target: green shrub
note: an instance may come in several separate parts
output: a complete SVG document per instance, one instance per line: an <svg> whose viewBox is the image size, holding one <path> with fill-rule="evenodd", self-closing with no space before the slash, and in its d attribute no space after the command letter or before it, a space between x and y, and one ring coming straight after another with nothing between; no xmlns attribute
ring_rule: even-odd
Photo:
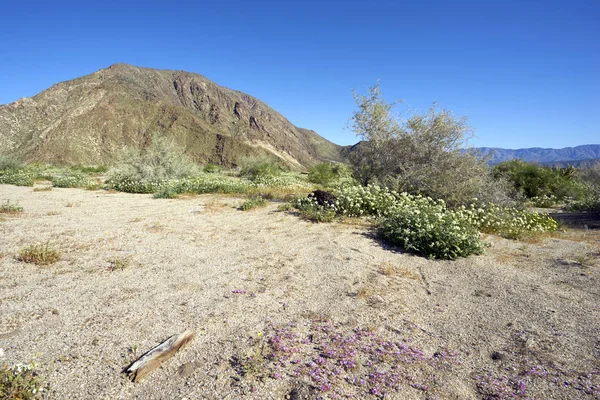
<svg viewBox="0 0 600 400"><path fill-rule="evenodd" d="M105 173L110 169L106 166L102 165L75 165L70 167L72 170L88 174L94 174Z"/></svg>
<svg viewBox="0 0 600 400"><path fill-rule="evenodd" d="M207 173L217 173L221 171L222 169L222 167L218 165L210 163L209 163L204 166L203 171Z"/></svg>
<svg viewBox="0 0 600 400"><path fill-rule="evenodd" d="M264 158L249 157L240 161L240 171L239 176L246 177L252 181L261 178L268 178L280 175L284 169L280 162L274 159L268 158Z"/></svg>
<svg viewBox="0 0 600 400"><path fill-rule="evenodd" d="M37 265L47 265L52 264L60 260L60 253L49 245L48 242L44 244L33 244L22 249L19 254L19 260L28 263L33 263Z"/></svg>
<svg viewBox="0 0 600 400"><path fill-rule="evenodd" d="M179 194L174 188L168 187L163 187L153 194L153 198L158 199L172 199L176 198L180 195Z"/></svg>
<svg viewBox="0 0 600 400"><path fill-rule="evenodd" d="M115 190L134 193L153 193L160 189L167 181L192 176L198 174L198 167L184 154L183 149L177 146L173 140L154 133L152 137L150 146L146 149L128 149L121 154L119 162L108 173L108 182Z"/></svg>
<svg viewBox="0 0 600 400"><path fill-rule="evenodd" d="M35 363L31 363L26 365L20 364L11 367L5 366L0 368L0 398L10 400L31 400L37 398L42 390L42 383L36 371Z"/></svg>
<svg viewBox="0 0 600 400"><path fill-rule="evenodd" d="M23 212L24 208L16 204L11 203L10 200L6 200L1 206L0 204L0 213L14 214L17 213Z"/></svg>
<svg viewBox="0 0 600 400"><path fill-rule="evenodd" d="M518 239L528 235L549 232L554 232L557 228L557 222L549 216L510 207L504 207L492 204L482 205L473 205L466 207L462 207L456 212L470 224L482 232L496 234L507 238Z"/></svg>
<svg viewBox="0 0 600 400"><path fill-rule="evenodd" d="M492 181L490 171L485 160L472 151L464 151L472 131L464 117L457 117L447 110L439 109L435 104L424 114L415 114L409 111L399 114L392 112L396 104L389 104L384 100L377 82L366 95L353 94L358 108L353 114L351 121L353 129L362 140L359 144L353 147L349 156L354 178L363 185L374 183L396 191L417 194L443 200L451 206L467 204L475 197L497 202L510 200L502 185L495 185Z"/></svg>
<svg viewBox="0 0 600 400"><path fill-rule="evenodd" d="M9 170L20 170L25 169L26 166L25 163L16 157L11 155L2 155L4 156L0 156L0 171Z"/></svg>
<svg viewBox="0 0 600 400"><path fill-rule="evenodd" d="M26 170L16 169L9 169L7 170L0 170L0 184L10 184L18 186L33 186L34 182L35 175L31 172Z"/></svg>
<svg viewBox="0 0 600 400"><path fill-rule="evenodd" d="M378 228L379 236L391 244L398 245L406 250L424 255L431 258L452 259L483 253L484 246L480 239L478 230L455 213L447 210L442 204L431 202L426 203L417 202L411 205L396 208L387 216L383 218Z"/></svg>
<svg viewBox="0 0 600 400"><path fill-rule="evenodd" d="M497 178L503 178L509 181L514 187L518 191L524 195L526 199L538 199L546 197L551 197L555 198L557 202L569 198L579 198L583 196L587 193L587 186L579 179L576 168L570 167L563 168L542 166L530 163L520 160L512 160L496 165L493 169L493 175Z"/></svg>
<svg viewBox="0 0 600 400"><path fill-rule="evenodd" d="M308 180L313 183L328 187L345 182L351 181L351 172L348 166L344 164L335 163L320 163L311 167L308 173Z"/></svg>
<svg viewBox="0 0 600 400"><path fill-rule="evenodd" d="M54 187L63 188L72 188L87 187L90 183L90 179L81 173L76 171L70 171L63 174L52 176L51 180Z"/></svg>
<svg viewBox="0 0 600 400"><path fill-rule="evenodd" d="M265 207L268 203L268 201L261 197L257 197L248 200L243 203L240 207L241 211L246 211L257 208L261 207Z"/></svg>
<svg viewBox="0 0 600 400"><path fill-rule="evenodd" d="M318 223L331 222L336 218L336 208L327 206L319 205L314 198L300 198L292 201L292 206L298 210L301 218L310 221Z"/></svg>

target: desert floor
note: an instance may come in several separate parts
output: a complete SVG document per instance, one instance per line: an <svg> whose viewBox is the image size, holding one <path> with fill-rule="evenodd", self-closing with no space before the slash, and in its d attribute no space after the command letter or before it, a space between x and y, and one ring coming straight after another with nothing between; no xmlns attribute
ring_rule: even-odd
<svg viewBox="0 0 600 400"><path fill-rule="evenodd" d="M483 239L491 245L484 255L453 261L428 260L381 244L367 225L345 223L315 224L301 220L295 213L279 211L277 202L253 211L238 211L242 198L208 195L166 200L143 195L73 189L36 190L0 184L0 203L9 200L24 207L24 213L0 216L0 366L35 361L46 386L43 397L54 399L267 399L335 397L375 398L385 392L392 399L472 399L491 398L592 399L600 397L600 230L571 229L537 240L515 241L487 235ZM372 386L356 384L351 377L374 381L374 373L389 371L395 361L361 342L356 347L357 366L328 374L331 387L323 387L312 368L311 355L328 358L322 341L349 349L343 339L354 332L367 332L382 343L403 343L422 352L399 367L399 383L376 394ZM140 383L131 383L122 372L132 361L170 336L194 328L197 333L193 341ZM62 259L53 265L39 266L19 261L19 250L33 243L47 243L61 251ZM303 342L294 363L278 365L273 352L273 338L284 331Z"/></svg>

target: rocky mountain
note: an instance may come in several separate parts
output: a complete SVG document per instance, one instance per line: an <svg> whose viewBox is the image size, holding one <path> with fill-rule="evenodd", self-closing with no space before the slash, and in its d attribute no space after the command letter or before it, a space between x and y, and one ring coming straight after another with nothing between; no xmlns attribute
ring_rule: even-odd
<svg viewBox="0 0 600 400"><path fill-rule="evenodd" d="M0 106L0 154L15 154L26 160L59 164L109 164L125 146L148 146L151 134L157 132L174 138L192 158L201 163L209 162L229 166L235 165L242 157L267 155L276 157L293 167L304 167L326 160L341 161L342 147L328 141L313 131L296 127L283 116L264 103L248 94L222 87L200 75L182 71L158 70L123 64L116 64L89 75L57 84L31 98L23 98L13 103Z"/></svg>
<svg viewBox="0 0 600 400"><path fill-rule="evenodd" d="M550 165L577 165L583 162L589 162L596 159L600 159L600 145L595 144L584 145L559 149L543 148L528 148L512 150L508 149L483 147L473 149L483 156L490 156L489 164L496 164L513 159L520 159L529 162Z"/></svg>

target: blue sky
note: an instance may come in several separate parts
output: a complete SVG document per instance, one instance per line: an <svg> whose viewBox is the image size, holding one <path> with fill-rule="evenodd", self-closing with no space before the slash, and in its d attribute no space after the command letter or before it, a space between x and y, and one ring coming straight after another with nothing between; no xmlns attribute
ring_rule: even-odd
<svg viewBox="0 0 600 400"><path fill-rule="evenodd" d="M345 126L354 108L352 88L363 93L378 80L388 101L402 99L412 108L424 112L433 101L459 115L468 117L476 136L471 145L510 148L535 147L563 147L600 142L600 0L542 1L313 1L244 1L142 2L116 1L91 2L59 1L4 2L0 14L0 104L32 96L58 82L85 75L120 61L152 68L183 70L200 73L219 84L248 93L266 102L298 126L311 129L339 145L357 142L355 134Z"/></svg>

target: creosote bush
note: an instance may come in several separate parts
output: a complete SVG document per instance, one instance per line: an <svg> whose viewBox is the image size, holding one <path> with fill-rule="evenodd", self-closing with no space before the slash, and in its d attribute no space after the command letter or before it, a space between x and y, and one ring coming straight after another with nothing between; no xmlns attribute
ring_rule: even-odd
<svg viewBox="0 0 600 400"><path fill-rule="evenodd" d="M42 244L32 244L20 250L18 260L28 263L33 263L37 265L49 265L54 263L60 260L60 253L55 249L48 244L50 243L46 243Z"/></svg>

